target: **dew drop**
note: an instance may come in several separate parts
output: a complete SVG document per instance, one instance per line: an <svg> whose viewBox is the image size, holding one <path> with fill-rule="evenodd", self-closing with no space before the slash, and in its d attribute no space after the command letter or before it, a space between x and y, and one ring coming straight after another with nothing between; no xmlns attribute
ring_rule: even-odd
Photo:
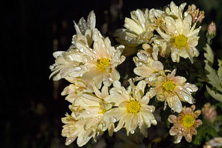
<svg viewBox="0 0 222 148"><path fill-rule="evenodd" d="M133 130L131 130L130 133L133 134L136 132Z"/></svg>
<svg viewBox="0 0 222 148"><path fill-rule="evenodd" d="M79 52L84 52L84 49L82 48L78 49L81 51Z"/></svg>
<svg viewBox="0 0 222 148"><path fill-rule="evenodd" d="M113 82L113 79L111 78L109 78L109 81Z"/></svg>

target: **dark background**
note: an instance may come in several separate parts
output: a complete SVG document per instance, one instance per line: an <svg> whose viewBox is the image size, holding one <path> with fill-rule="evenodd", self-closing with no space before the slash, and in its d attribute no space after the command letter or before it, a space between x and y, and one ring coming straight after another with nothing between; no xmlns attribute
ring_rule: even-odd
<svg viewBox="0 0 222 148"><path fill-rule="evenodd" d="M91 10L95 10L97 24L96 26L105 36L109 36L113 42L112 34L116 28L121 28L124 22L124 17L129 16L132 10L144 8L162 8L171 2L168 0L121 0L105 0L21 0L17 1L9 1L3 4L3 17L0 23L4 25L1 29L2 42L0 64L1 64L0 81L1 98L0 109L1 113L0 122L1 133L0 148L64 148L65 138L61 137L61 132L62 126L61 119L68 110L68 104L60 94L63 89L67 84L64 81L54 82L48 78L50 74L49 66L55 62L52 53L56 50L67 50L71 43L72 36L75 32L73 25L73 19L77 22L82 17L86 18ZM202 32L206 31L206 25L215 20L218 29L217 36L214 40L213 49L217 52L216 56L221 56L222 38L221 34L222 18L221 0L186 0L188 4L196 4L200 9L205 11L206 17L203 22ZM174 2L179 5L185 0L178 0ZM69 146L74 148L74 145Z"/></svg>

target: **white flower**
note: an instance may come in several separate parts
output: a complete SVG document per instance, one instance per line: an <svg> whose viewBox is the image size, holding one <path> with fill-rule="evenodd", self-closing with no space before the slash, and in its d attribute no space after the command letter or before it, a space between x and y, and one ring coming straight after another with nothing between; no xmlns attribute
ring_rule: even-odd
<svg viewBox="0 0 222 148"><path fill-rule="evenodd" d="M195 28L195 23L192 27L192 18L188 13L182 14L183 9L185 5L186 4L182 4L179 8L173 3L170 4L171 11L167 9L169 11L165 11L170 15L174 15L178 18L174 18L170 16L166 16L165 18L166 28L163 30L157 27L157 31L160 35L167 43L167 53L171 53L171 57L173 62L179 62L181 57L185 58L189 58L192 63L193 63L193 57L197 57L199 54L198 50L196 48L198 41L199 37L198 34L200 30L200 27L196 29Z"/></svg>
<svg viewBox="0 0 222 148"><path fill-rule="evenodd" d="M99 34L94 34L93 38L94 42L93 44L93 48L90 48L86 45L79 42L76 43L76 47L82 52L87 59L87 61L83 62L83 68L88 70L82 75L82 79L89 81L91 82L88 82L92 85L94 85L94 81L98 88L100 88L102 83L107 86L111 85L115 80L119 80L120 76L118 71L116 69L117 66L122 63L125 59L125 57L121 55L121 50L125 47L123 46L118 46L116 50L111 44L109 38L105 38L105 39L98 33Z"/></svg>
<svg viewBox="0 0 222 148"><path fill-rule="evenodd" d="M163 68L164 68L162 63L160 61L154 60L152 59L146 51L145 51L142 50L137 53L137 57L134 57L133 59L136 65L136 68L134 68L134 73L141 77L139 78L141 79L145 78L146 82L149 83L150 83L155 80L157 76L162 75L160 74L164 73Z"/></svg>
<svg viewBox="0 0 222 148"><path fill-rule="evenodd" d="M150 127L152 125L150 124L156 125L157 123L152 113L155 109L155 107L154 106L146 105L149 103L149 99L148 94L144 95L144 90L146 85L145 81L140 81L137 86L134 86L131 81L127 91L124 87L121 87L120 83L121 82L118 81L114 82L114 86L115 87L110 90L110 96L109 96L104 99L108 102L113 102L116 107L108 111L104 114L104 120L115 123L115 122L120 121L114 131L118 131L122 128L126 128L127 134L128 136L130 132L132 134L133 134L138 126L140 130L141 133L145 136L147 136L146 128Z"/></svg>
<svg viewBox="0 0 222 148"><path fill-rule="evenodd" d="M186 78L179 76L175 76L176 70L174 70L169 74L164 76L160 76L156 79L154 83L152 83L153 87L152 92L155 92L157 100L164 102L165 102L165 108L167 104L168 104L171 109L179 113L182 111L182 105L181 101L191 103L189 104L193 104L194 102L194 100L191 94L192 92L196 92L198 89L194 84L186 83Z"/></svg>
<svg viewBox="0 0 222 148"><path fill-rule="evenodd" d="M135 11L131 11L131 18L125 18L125 22L124 26L125 28L117 30L115 35L117 38L116 40L122 44L126 46L126 48L124 52L127 54L132 54L136 52L136 46L143 43L148 43L153 35L153 30L154 30L149 19L149 12L147 8L144 12L142 10L138 9Z"/></svg>
<svg viewBox="0 0 222 148"><path fill-rule="evenodd" d="M66 125L64 125L62 131L62 135L63 137L67 137L66 140L66 145L70 145L71 143L77 139L77 143L80 147L84 145L93 137L95 137L96 132L91 129L85 130L84 125L87 120L77 120L68 114L66 114L66 117L62 118L62 122Z"/></svg>
<svg viewBox="0 0 222 148"><path fill-rule="evenodd" d="M53 80L56 81L62 79L60 78L73 77L78 77L82 75L85 71L87 69L80 68L82 67L80 62L83 61L81 54L77 49L71 49L66 52L64 51L58 51L53 53L53 55L56 59L54 64L50 66L52 73L50 76L50 78L53 77Z"/></svg>
<svg viewBox="0 0 222 148"><path fill-rule="evenodd" d="M84 129L86 130L90 130L90 129L94 131L99 135L101 134L108 129L110 135L112 135L114 127L114 124L103 120L104 114L106 112L111 109L112 105L108 103L104 100L109 94L108 91L108 87L104 86L103 87L101 91L101 93L94 85L94 94L91 92L83 92L73 103L71 108L73 112L73 117L78 120L86 120L86 122L84 124ZM76 107L82 108L80 109L76 109Z"/></svg>

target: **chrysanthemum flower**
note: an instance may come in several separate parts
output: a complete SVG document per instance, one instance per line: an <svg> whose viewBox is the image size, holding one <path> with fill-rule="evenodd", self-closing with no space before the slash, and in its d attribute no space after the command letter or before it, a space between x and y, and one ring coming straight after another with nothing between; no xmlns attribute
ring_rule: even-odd
<svg viewBox="0 0 222 148"><path fill-rule="evenodd" d="M152 113L155 109L155 107L154 106L146 105L148 104L150 99L148 96L148 94L144 95L144 90L146 85L145 81L140 81L136 87L131 81L127 91L124 87L121 87L120 82L118 81L115 82L114 83L114 87L110 90L110 94L111 95L104 99L108 102L113 103L114 103L115 108L113 108L105 113L104 116L104 120L106 120L113 123L118 122L118 124L116 128L115 127L115 131L119 131L122 128L126 128L127 134L128 136L130 132L132 134L133 134L138 126L140 130L141 133L145 136L147 136L146 128L150 127L152 125L150 124L156 125L157 123Z"/></svg>
<svg viewBox="0 0 222 148"><path fill-rule="evenodd" d="M80 78L71 78L67 77L66 79L69 79L67 80L73 84L68 85L70 86L65 87L61 94L61 95L65 96L63 95L67 95L65 99L71 103L73 103L75 99L77 99L80 94L86 91L87 92L92 92L92 89L91 88L87 86L87 82L85 82Z"/></svg>
<svg viewBox="0 0 222 148"><path fill-rule="evenodd" d="M196 29L195 28L195 23L192 27L192 18L189 14L185 13L183 16L182 11L184 7L184 4L183 3L180 7L181 9L175 6L172 6L171 9L168 13L176 16L178 18L174 18L170 16L166 16L165 18L166 28L163 30L157 27L157 31L162 38L167 42L167 50L169 50L165 52L168 54L171 54L171 58L173 62L179 62L181 57L185 58L189 58L192 63L193 63L193 57L197 57L199 55L199 51L196 48L199 39L198 34L200 30L200 27Z"/></svg>
<svg viewBox="0 0 222 148"><path fill-rule="evenodd" d="M95 83L98 88L100 88L102 83L107 86L110 86L115 80L119 80L120 76L118 71L115 68L125 60L125 56L121 56L121 52L124 48L125 47L121 45L116 48L118 49L116 49L112 46L111 45L109 38L105 38L105 39L101 36L99 32L98 31L98 35L94 34L93 38L94 42L93 45L93 49L88 47L87 45L83 44L80 42L76 43L76 47L82 51L83 55L88 59L85 61L83 61L83 69L87 69L87 71L82 75L82 79L86 80L87 81L92 85Z"/></svg>
<svg viewBox="0 0 222 148"><path fill-rule="evenodd" d="M131 11L131 18L133 19L127 18L125 18L125 22L124 27L127 29L122 29L118 30L117 34L118 38L117 40L118 40L125 45L124 42L131 45L138 45L142 43L145 43L149 41L153 34L152 32L153 30L150 25L149 14L149 12L147 8L144 12L142 10L138 9L135 11Z"/></svg>
<svg viewBox="0 0 222 148"><path fill-rule="evenodd" d="M164 73L163 69L163 65L160 61L154 60L150 57L149 53L143 50L142 50L137 53L137 57L134 57L133 59L136 65L136 68L134 68L134 73L141 77L140 78L140 79L144 79L145 77L145 81L148 83L155 80L157 76L161 75L161 73Z"/></svg>
<svg viewBox="0 0 222 148"><path fill-rule="evenodd" d="M84 128L85 122L88 120L77 120L68 114L66 114L66 117L62 118L62 122L66 125L64 125L62 131L62 135L63 137L67 137L66 140L66 145L70 145L72 142L76 140L77 137L77 142L78 146L82 146L86 144L96 133L91 129L85 130Z"/></svg>
<svg viewBox="0 0 222 148"><path fill-rule="evenodd" d="M85 82L87 82L87 87L91 87L95 83L98 88L101 88L102 83L107 86L111 85L114 80L119 80L120 76L116 68L120 64L125 60L125 56L121 56L124 46L120 45L115 49L111 44L109 38L104 39L99 31L95 28L95 16L93 12L91 12L88 18L87 24L84 19L81 19L78 25L75 24L75 26L77 33L73 38L73 44L67 52L58 51L53 54L56 59L54 65L50 66L50 69L53 71L50 77L54 76L54 80L58 80L62 78L80 78Z"/></svg>
<svg viewBox="0 0 222 148"><path fill-rule="evenodd" d="M156 95L157 100L166 102L165 103L165 108L167 104L168 104L171 109L179 113L180 113L182 109L182 105L181 101L187 102L191 104L193 104L194 100L191 94L192 92L196 92L198 89L194 84L186 83L186 78L179 76L175 76L176 70L173 70L170 74L161 76L160 76L150 85L153 85L153 89L151 89Z"/></svg>
<svg viewBox="0 0 222 148"><path fill-rule="evenodd" d="M117 41L127 47L126 48L124 51L127 55L132 54L136 52L136 46L137 46L143 43L148 43L153 35L153 30L154 30L149 19L149 12L147 8L144 12L142 10L138 9L134 11L131 11L131 18L125 18L125 20L124 29L118 29L115 36L117 37Z"/></svg>
<svg viewBox="0 0 222 148"><path fill-rule="evenodd" d="M198 119L197 119L201 112L202 111L198 110L194 112L195 108L195 105L193 105L189 108L190 107L184 107L181 113L180 113L177 118L175 115L170 115L168 119L169 122L174 124L171 128L169 132L171 136L175 136L175 143L180 143L181 140L183 136L185 137L186 141L191 142L192 140L192 135L196 135L197 133L196 128L203 123L202 122L202 121Z"/></svg>
<svg viewBox="0 0 222 148"><path fill-rule="evenodd" d="M108 129L110 135L112 135L114 124L103 120L104 114L106 112L111 109L112 105L108 103L104 100L109 94L108 92L108 88L105 86L103 86L101 93L95 86L94 89L95 96L93 93L89 92L83 92L75 101L72 105L71 109L76 107L77 106L81 107L81 110L75 110L72 115L78 120L86 120L84 127L86 130L91 129L92 129L99 135L101 134Z"/></svg>
<svg viewBox="0 0 222 148"><path fill-rule="evenodd" d="M52 72L50 76L50 79L52 76L54 81L55 81L59 80L63 78L70 77L78 77L82 75L86 70L80 64L80 62L84 60L82 59L85 57L82 57L80 51L71 49L67 51L58 51L53 53L53 55L56 59L54 64L50 66L50 68Z"/></svg>
<svg viewBox="0 0 222 148"><path fill-rule="evenodd" d="M72 142L78 137L77 142L78 146L82 146L85 145L92 137L96 142L96 136L101 135L108 129L110 135L112 135L114 128L114 124L103 120L104 114L106 112L110 109L111 109L112 105L108 103L103 99L108 96L108 88L104 86L101 92L95 87L94 88L94 94L91 92L87 92L85 91L80 94L78 98L75 98L75 99L70 107L70 109L72 112L71 116L67 115L66 116L68 117L62 118L62 122L65 124L63 127L62 135L66 137L67 137L66 144L67 145L68 145Z"/></svg>

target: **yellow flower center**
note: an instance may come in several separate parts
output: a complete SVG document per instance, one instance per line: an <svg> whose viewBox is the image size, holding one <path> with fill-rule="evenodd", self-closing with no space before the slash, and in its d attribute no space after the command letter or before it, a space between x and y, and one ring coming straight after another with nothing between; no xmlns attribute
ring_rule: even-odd
<svg viewBox="0 0 222 148"><path fill-rule="evenodd" d="M139 112L140 110L141 105L140 105L138 101L130 101L127 105L127 109L128 113L134 113L135 114Z"/></svg>
<svg viewBox="0 0 222 148"><path fill-rule="evenodd" d="M171 80L168 80L164 82L163 85L164 89L167 91L173 91L176 86Z"/></svg>
<svg viewBox="0 0 222 148"><path fill-rule="evenodd" d="M187 37L186 37L183 35L178 35L180 36L176 36L174 39L176 47L179 48L186 47L188 43L187 42Z"/></svg>
<svg viewBox="0 0 222 148"><path fill-rule="evenodd" d="M110 60L107 58L101 58L103 59L98 59L96 65L97 63L97 68L103 71L105 71L108 65L110 65Z"/></svg>
<svg viewBox="0 0 222 148"><path fill-rule="evenodd" d="M189 128L193 126L195 122L195 120L193 116L191 115L185 115L182 120L182 123L184 127L188 127Z"/></svg>
<svg viewBox="0 0 222 148"><path fill-rule="evenodd" d="M97 113L102 114L103 114L107 111L103 108L100 108L100 112Z"/></svg>

